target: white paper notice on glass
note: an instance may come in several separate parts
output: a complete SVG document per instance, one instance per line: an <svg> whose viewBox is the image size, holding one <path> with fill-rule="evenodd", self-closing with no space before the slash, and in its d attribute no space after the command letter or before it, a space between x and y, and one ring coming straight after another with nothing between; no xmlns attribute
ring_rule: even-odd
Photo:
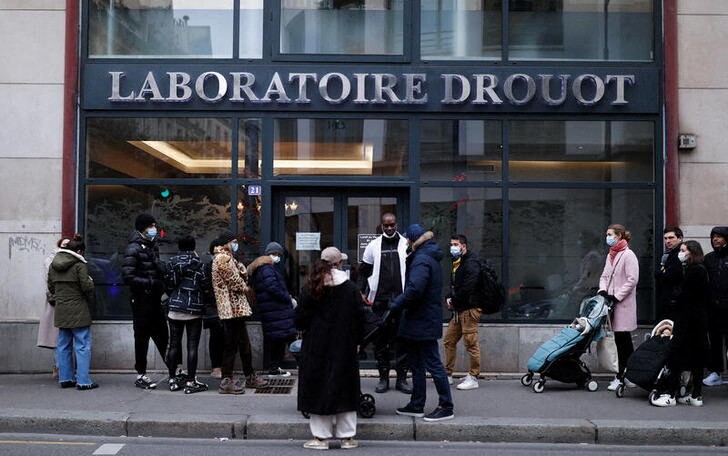
<svg viewBox="0 0 728 456"><path fill-rule="evenodd" d="M320 244L321 234L320 232L296 232L296 251L307 250L321 250Z"/></svg>

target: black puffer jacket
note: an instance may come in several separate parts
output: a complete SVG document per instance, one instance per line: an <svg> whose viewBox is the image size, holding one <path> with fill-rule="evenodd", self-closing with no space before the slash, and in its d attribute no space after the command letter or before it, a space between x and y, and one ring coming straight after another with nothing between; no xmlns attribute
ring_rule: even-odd
<svg viewBox="0 0 728 456"><path fill-rule="evenodd" d="M164 293L165 289L163 280L164 268L159 259L159 249L156 241L150 240L139 232L135 230L131 233L122 266L122 276L125 282L130 288L133 295L156 295L160 296Z"/></svg>
<svg viewBox="0 0 728 456"><path fill-rule="evenodd" d="M480 273L480 265L478 257L474 253L468 252L462 256L460 265L455 273L451 273L451 287L449 296L452 300L452 305L455 311L460 312L466 310L480 307L480 301L477 296Z"/></svg>
<svg viewBox="0 0 728 456"><path fill-rule="evenodd" d="M203 263L195 252L180 252L168 261L164 279L169 297L168 306L170 311L179 312L199 316L204 314L206 301L204 292L211 287L211 276Z"/></svg>
<svg viewBox="0 0 728 456"><path fill-rule="evenodd" d="M728 309L728 245L725 245L705 255L704 264L708 271L709 279L709 287L711 292L710 299L711 307L723 309ZM728 227L715 227L711 232L711 239L714 234L719 234L728 240Z"/></svg>

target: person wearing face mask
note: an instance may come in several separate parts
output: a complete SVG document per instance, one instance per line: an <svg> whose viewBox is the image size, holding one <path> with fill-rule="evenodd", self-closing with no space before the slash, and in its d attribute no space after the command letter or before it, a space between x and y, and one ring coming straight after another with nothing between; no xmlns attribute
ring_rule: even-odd
<svg viewBox="0 0 728 456"><path fill-rule="evenodd" d="M270 242L266 247L263 255L254 260L248 267L248 274L255 292L257 304L256 312L261 321L264 338L264 366L269 376L289 377L291 373L281 369L286 347L296 337L296 329L294 321L294 300L287 289L284 277L275 265L279 264L284 254L283 246L276 242Z"/></svg>
<svg viewBox="0 0 728 456"><path fill-rule="evenodd" d="M631 332L637 328L636 289L639 278L639 266L637 257L629 247L628 243L631 239L631 234L623 225L613 224L608 227L605 240L610 249L606 259L606 263L600 278L599 289L599 294L608 298L612 302L611 321L614 332L618 356L618 369L617 376L612 380L607 389L614 392L621 383L627 360L633 351ZM637 386L626 378L625 385L631 387Z"/></svg>
<svg viewBox="0 0 728 456"><path fill-rule="evenodd" d="M708 310L710 353L708 365L708 374L703 380L703 384L707 386L717 386L723 384L722 375L726 357L726 350L724 344L725 337L728 332L726 328L728 324L728 226L716 226L711 230L710 239L713 251L705 255L704 263L709 275L710 300Z"/></svg>
<svg viewBox="0 0 728 456"><path fill-rule="evenodd" d="M673 334L667 364L669 374L659 395L650 399L653 406L670 407L679 403L694 406L703 406L701 379L708 351L707 324L707 308L710 297L708 282L708 271L704 265L703 250L698 242L690 240L678 245L678 257L684 272L675 301ZM680 377L682 371L690 371L693 379L691 391L683 397L676 397L680 387Z"/></svg>
<svg viewBox="0 0 728 456"><path fill-rule="evenodd" d="M137 376L134 386L145 389L153 389L158 385L146 375L147 365L147 354L150 338L153 341L162 359L165 359L168 341L168 328L161 300L165 287L163 279L165 266L160 262L157 236L158 232L156 219L150 214L142 213L135 219L135 230L131 233L125 253L121 272L125 283L129 286L131 299L135 349L135 368Z"/></svg>
<svg viewBox="0 0 728 456"><path fill-rule="evenodd" d="M252 364L252 353L246 325L246 318L252 315L252 309L246 296L248 275L245 266L234 257L239 247L237 237L231 231L225 231L218 237L212 267L212 280L218 314L223 326L225 341L223 352L222 379L218 390L219 394L243 394L246 388L261 388L267 386L268 381L261 378L256 374ZM235 357L239 351L244 375L248 379L242 378L233 381L233 372Z"/></svg>
<svg viewBox="0 0 728 456"><path fill-rule="evenodd" d="M449 383L452 384L452 377L456 356L456 344L462 338L466 350L469 356L469 372L461 382L455 387L459 390L466 390L479 388L478 377L480 373L480 353L478 329L481 312L479 308L480 302L477 297L480 273L480 264L476 254L468 250L467 238L461 234L451 236L450 243L450 254L453 260L450 278L450 292L446 299L447 308L453 312L453 317L449 323L443 341L446 361L445 366Z"/></svg>
<svg viewBox="0 0 728 456"><path fill-rule="evenodd" d="M359 287L366 301L372 305L372 310L379 318L383 317L391 300L403 292L405 278L407 249L407 241L398 233L396 216L391 213L386 213L381 216L382 234L370 242L365 249L359 269ZM374 391L378 393L383 393L389 390L389 373L391 366L391 352L395 354L395 367L397 378L394 389L410 395L412 390L407 380L407 370L402 346L396 335L400 316L400 312L392 312L385 321L374 341L374 353L379 373L379 381Z"/></svg>

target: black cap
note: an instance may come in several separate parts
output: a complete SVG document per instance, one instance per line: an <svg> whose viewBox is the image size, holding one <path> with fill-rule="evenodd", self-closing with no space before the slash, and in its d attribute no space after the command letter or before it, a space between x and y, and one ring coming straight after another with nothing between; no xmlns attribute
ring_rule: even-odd
<svg viewBox="0 0 728 456"><path fill-rule="evenodd" d="M232 241L233 240L237 239L237 236L231 231L228 230L224 231L218 236L217 241L218 241L220 246L224 245Z"/></svg>
<svg viewBox="0 0 728 456"><path fill-rule="evenodd" d="M137 231L143 232L147 228L157 223L155 218L151 215L146 213L141 213L143 214L138 215L135 221L135 227Z"/></svg>

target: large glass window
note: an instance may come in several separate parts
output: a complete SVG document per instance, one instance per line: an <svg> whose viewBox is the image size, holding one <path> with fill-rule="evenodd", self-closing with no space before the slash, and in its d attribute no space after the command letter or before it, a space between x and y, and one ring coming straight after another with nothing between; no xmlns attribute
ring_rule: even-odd
<svg viewBox="0 0 728 456"><path fill-rule="evenodd" d="M145 57L232 58L233 28L233 0L146 0L141 2L137 0L90 0L89 5L89 56L109 58L120 57ZM262 43L262 29L256 38L258 43ZM243 0L244 5L250 3ZM257 55L261 54L260 48Z"/></svg>
<svg viewBox="0 0 728 456"><path fill-rule="evenodd" d="M239 52L239 58L261 58L263 46L263 28L264 24L263 9L263 0L240 0Z"/></svg>
<svg viewBox="0 0 728 456"><path fill-rule="evenodd" d="M501 239L503 226L501 189L492 188L449 188L423 187L420 191L420 223L433 232L435 239L446 254L442 260L443 272L443 289L446 294L451 286L449 273L453 263L448 253L450 237L454 234L464 234L468 239L468 249L491 262L500 275L502 260L502 243Z"/></svg>
<svg viewBox="0 0 728 456"><path fill-rule="evenodd" d="M402 176L407 174L408 124L407 120L389 119L326 118L328 119L274 119L274 175L353 175L376 176Z"/></svg>
<svg viewBox="0 0 728 456"><path fill-rule="evenodd" d="M535 189L511 189L509 195L509 255L508 262L510 289L516 291L503 313L510 319L547 319L570 320L578 313L578 305L584 297L597 291L608 251L604 238L607 227L614 223L623 224L632 234L630 248L638 255L640 266L640 280L638 286L638 319L651 321L654 317L652 302L653 288L654 190L618 189Z"/></svg>
<svg viewBox="0 0 728 456"><path fill-rule="evenodd" d="M511 180L536 181L646 182L654 181L655 138L653 121L513 121L510 125L510 142L509 171Z"/></svg>
<svg viewBox="0 0 728 456"><path fill-rule="evenodd" d="M130 185L111 185L89 185L86 189L86 225L85 230L90 273L94 279L97 290L96 316L105 317L128 317L130 313L127 287L122 283L121 268L125 249L134 227L134 220L138 214L145 212L153 215L158 223L160 243L160 255L164 261L177 252L177 239L188 234L196 239L198 254L207 252L210 241L231 224L231 199L230 186L196 186ZM260 233L242 231L243 235L256 240ZM241 240L241 250L245 250L249 244ZM256 223L241 228L257 229ZM242 217L245 205L238 210Z"/></svg>
<svg viewBox="0 0 728 456"><path fill-rule="evenodd" d="M620 61L653 61L653 0L594 0L586 1L564 0L510 0L510 16L509 58L513 60L597 60Z"/></svg>
<svg viewBox="0 0 728 456"><path fill-rule="evenodd" d="M231 120L227 119L211 118L88 118L87 123L86 141L87 161L87 176L98 178L175 178L198 177L226 177L231 174L232 154ZM255 131L259 130L260 120L245 120L241 126L241 147L239 151L239 168L247 170L247 164L253 172L257 169L260 152L262 146Z"/></svg>
<svg viewBox="0 0 728 456"><path fill-rule="evenodd" d="M422 179L443 180L460 182L467 181L492 181L501 180L502 156L502 123L498 121L466 120L425 120L421 122L420 151L420 174Z"/></svg>
<svg viewBox="0 0 728 456"><path fill-rule="evenodd" d="M280 53L285 54L327 54L350 55L402 55L404 38L403 33L403 0L281 0L280 39Z"/></svg>
<svg viewBox="0 0 728 456"><path fill-rule="evenodd" d="M454 60L468 60L501 59L502 6L500 0L473 1L455 0L422 0L421 5L420 45L422 59L427 60L449 59Z"/></svg>

